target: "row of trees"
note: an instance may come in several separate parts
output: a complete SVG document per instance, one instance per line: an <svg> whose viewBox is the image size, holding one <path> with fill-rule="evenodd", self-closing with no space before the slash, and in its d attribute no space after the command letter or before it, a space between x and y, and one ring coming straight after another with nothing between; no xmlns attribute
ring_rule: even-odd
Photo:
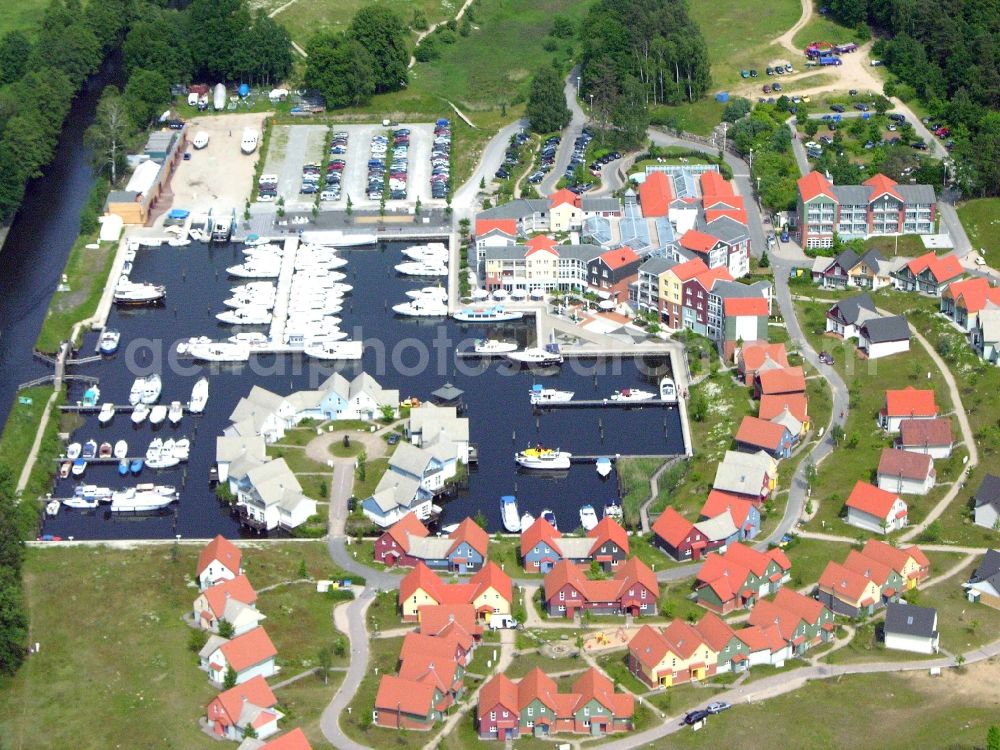
<svg viewBox="0 0 1000 750"><path fill-rule="evenodd" d="M355 14L347 31L339 33L324 32L313 37L307 46L308 55L305 73L305 85L321 93L329 107L357 106L368 101L373 94L399 90L407 85L409 54L407 43L407 28L400 16L387 4L381 2L363 7Z"/></svg>
<svg viewBox="0 0 1000 750"><path fill-rule="evenodd" d="M957 143L955 150L959 167L957 178L967 192L978 195L1000 195L1000 89L1000 26L995 22L1000 15L1000 0L832 0L828 5L837 19L851 26L870 24L885 37L874 46L874 55L884 60L901 83L887 85L887 95L918 96L934 116L946 120Z"/></svg>

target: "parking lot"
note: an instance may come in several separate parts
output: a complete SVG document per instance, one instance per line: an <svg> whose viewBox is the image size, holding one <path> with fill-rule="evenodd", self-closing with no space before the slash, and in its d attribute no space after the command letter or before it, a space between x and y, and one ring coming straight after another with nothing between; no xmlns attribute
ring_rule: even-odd
<svg viewBox="0 0 1000 750"><path fill-rule="evenodd" d="M372 136L387 135L394 128L406 128L410 130L406 200L387 200L386 207L391 210L414 205L418 197L424 207L443 206L445 201L432 199L430 182L431 170L430 160L434 136L434 125L401 123L390 128L381 124L351 125L337 123L332 126L334 132L348 133L347 153L329 157L345 161L341 185L341 197L336 201L322 201L321 207L329 209L343 209L349 195L353 207L360 210L378 208L380 201L369 199L367 194L368 166ZM308 210L313 204L314 195L299 195L302 178L302 164L309 162L320 163L323 159L328 127L321 125L290 125L275 127L265 164L264 173L278 175L278 195L284 197L286 210Z"/></svg>
<svg viewBox="0 0 1000 750"><path fill-rule="evenodd" d="M187 209L196 214L206 213L210 209L226 211L234 209L241 214L245 202L250 196L256 163L260 157L259 152L249 155L241 154L240 143L244 128L252 127L262 131L263 115L256 113L211 116L191 119L188 123L188 140L193 140L196 134L203 131L209 135L209 143L205 148L196 150L189 143L188 148L191 158L181 162L171 180L174 207Z"/></svg>
<svg viewBox="0 0 1000 750"><path fill-rule="evenodd" d="M324 125L281 125L273 128L263 173L277 175L278 179L277 194L284 198L286 211L307 210L314 204L314 195L300 195L303 164L310 162L318 163L322 161L328 127Z"/></svg>

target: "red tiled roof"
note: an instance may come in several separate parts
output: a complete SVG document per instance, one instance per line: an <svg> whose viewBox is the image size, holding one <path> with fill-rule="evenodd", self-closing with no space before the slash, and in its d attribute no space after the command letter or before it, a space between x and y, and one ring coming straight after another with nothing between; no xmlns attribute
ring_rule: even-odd
<svg viewBox="0 0 1000 750"><path fill-rule="evenodd" d="M825 608L819 601L788 588L781 588L776 595L774 601L776 605L796 614L810 624L814 624L818 622Z"/></svg>
<svg viewBox="0 0 1000 750"><path fill-rule="evenodd" d="M459 524L458 528L449 535L450 539L454 540L453 545L448 549L448 554L455 550L462 542L468 543L472 548L486 558L489 541L489 537L485 530L472 519L467 517Z"/></svg>
<svg viewBox="0 0 1000 750"><path fill-rule="evenodd" d="M845 568L860 574L872 580L881 587L887 582L892 572L893 572L890 566L866 556L856 550L851 550L848 554L843 564Z"/></svg>
<svg viewBox="0 0 1000 750"><path fill-rule="evenodd" d="M836 201L832 188L832 184L819 172L813 171L797 180L797 186L801 199L806 202L820 195L823 195L834 201Z"/></svg>
<svg viewBox="0 0 1000 750"><path fill-rule="evenodd" d="M426 537L429 532L413 512L409 512L386 531L404 553L409 551L409 538L411 535L415 537Z"/></svg>
<svg viewBox="0 0 1000 750"><path fill-rule="evenodd" d="M313 750L303 732L300 728L296 728L281 736L266 743L260 750Z"/></svg>
<svg viewBox="0 0 1000 750"><path fill-rule="evenodd" d="M403 602L419 589L423 590L440 604L444 603L441 590L446 584L421 560L416 565L399 583L399 601Z"/></svg>
<svg viewBox="0 0 1000 750"><path fill-rule="evenodd" d="M429 684L435 687L443 693L448 692L461 683L458 668L458 663L455 659L453 654L443 655L417 650L413 650L404 657L401 656L401 663L398 676L403 679ZM436 638L428 638L429 641L442 641Z"/></svg>
<svg viewBox="0 0 1000 750"><path fill-rule="evenodd" d="M518 712L535 700L538 700L551 709L556 710L558 706L558 687L554 680L543 672L539 667L535 667L524 676L518 684Z"/></svg>
<svg viewBox="0 0 1000 750"><path fill-rule="evenodd" d="M745 345L740 354L745 371L754 371L759 369L768 359L785 368L789 367L784 343L774 343L760 342L753 344Z"/></svg>
<svg viewBox="0 0 1000 750"><path fill-rule="evenodd" d="M857 604L864 595L871 582L868 578L861 574L849 569L834 561L829 561L820 577L819 582L820 589L831 593L838 597Z"/></svg>
<svg viewBox="0 0 1000 750"><path fill-rule="evenodd" d="M782 414L786 407L791 415L801 422L806 422L808 418L808 402L804 393L784 393L771 395L762 395L758 409L758 418L769 421Z"/></svg>
<svg viewBox="0 0 1000 750"><path fill-rule="evenodd" d="M897 183L882 173L877 173L863 182L863 185L873 188L867 201L871 203L883 194L888 194L900 201L904 201L902 197L895 188Z"/></svg>
<svg viewBox="0 0 1000 750"><path fill-rule="evenodd" d="M604 516L594 528L587 532L587 536L595 540L590 552L593 556L597 549L606 542L614 542L627 556L629 553L629 544L627 532L612 518L608 516Z"/></svg>
<svg viewBox="0 0 1000 750"><path fill-rule="evenodd" d="M754 504L749 500L717 490L711 490L699 513L702 518L713 518L727 511L729 512L735 525L739 528L743 526Z"/></svg>
<svg viewBox="0 0 1000 750"><path fill-rule="evenodd" d="M953 444L953 435L951 423L951 419L947 417L930 419L905 419L900 421L900 436L898 442L901 447L922 447L947 446Z"/></svg>
<svg viewBox="0 0 1000 750"><path fill-rule="evenodd" d="M614 574L613 579L621 585L622 592L634 583L638 583L653 593L655 599L659 594L658 582L656 576L648 566L638 557L632 557L618 567Z"/></svg>
<svg viewBox="0 0 1000 750"><path fill-rule="evenodd" d="M748 415L743 418L735 437L737 441L745 444L770 450L778 449L787 430L784 426Z"/></svg>
<svg viewBox="0 0 1000 750"><path fill-rule="evenodd" d="M639 185L638 190L642 211L644 217L668 217L670 203L674 199L669 176L662 172L653 172L647 175L643 183Z"/></svg>
<svg viewBox="0 0 1000 750"><path fill-rule="evenodd" d="M651 531L676 549L694 529L693 524L684 518L673 507L668 506L653 524Z"/></svg>
<svg viewBox="0 0 1000 750"><path fill-rule="evenodd" d="M748 298L728 298L723 301L723 308L725 316L768 316L768 310L767 300L762 297L750 297Z"/></svg>
<svg viewBox="0 0 1000 750"><path fill-rule="evenodd" d="M510 219L476 219L475 232L477 236L482 236L494 230L498 230L512 237L516 237L517 233L517 220L512 218Z"/></svg>
<svg viewBox="0 0 1000 750"><path fill-rule="evenodd" d="M376 710L397 711L418 716L427 716L433 711L436 686L430 682L420 682L391 675L384 675L381 679L374 705Z"/></svg>
<svg viewBox="0 0 1000 750"><path fill-rule="evenodd" d="M766 395L796 393L804 393L806 389L805 376L801 367L797 366L763 371L758 374L762 394Z"/></svg>
<svg viewBox="0 0 1000 750"><path fill-rule="evenodd" d="M244 701L258 707L267 709L275 706L277 701L271 689L264 678L258 675L243 683L221 693L210 702L206 712L207 717L212 720L218 721L220 717L212 705L216 703L228 719L227 724L236 725L240 717Z"/></svg>
<svg viewBox="0 0 1000 750"><path fill-rule="evenodd" d="M698 274L696 280L705 290L710 291L714 288L716 282L721 281L732 281L733 279L726 266L720 265Z"/></svg>
<svg viewBox="0 0 1000 750"><path fill-rule="evenodd" d="M786 646L786 641L782 638L779 628L766 625L755 625L736 631L735 635L749 647L752 652L767 650L774 653L779 651Z"/></svg>
<svg viewBox="0 0 1000 750"><path fill-rule="evenodd" d="M277 651L263 627L257 627L223 644L219 648L225 658L228 665L238 673L277 655Z"/></svg>
<svg viewBox="0 0 1000 750"><path fill-rule="evenodd" d="M654 598L659 596L659 588L655 575L639 558L633 557L617 568L611 580L590 580L586 578L583 568L566 560L557 562L543 580L543 588L545 601L552 600L567 584L576 590L586 601L595 602L619 601L625 594L626 590L638 583L653 593Z"/></svg>
<svg viewBox="0 0 1000 750"><path fill-rule="evenodd" d="M710 227L712 222L720 218L726 217L744 225L748 224L747 212L742 208L709 208L705 210L705 221Z"/></svg>
<svg viewBox="0 0 1000 750"><path fill-rule="evenodd" d="M557 243L552 239L544 235L537 235L526 241L525 244L529 249L526 254L527 256L539 251L548 251L558 255L558 251L555 248Z"/></svg>
<svg viewBox="0 0 1000 750"><path fill-rule="evenodd" d="M679 264L668 270L682 282L692 279L709 269L700 258L696 258Z"/></svg>
<svg viewBox="0 0 1000 750"><path fill-rule="evenodd" d="M526 530L521 533L520 542L520 549L522 557L534 548L539 542L544 541L551 547L558 551L559 547L556 541L561 536L561 532L554 528L549 522L542 518L538 518Z"/></svg>
<svg viewBox="0 0 1000 750"><path fill-rule="evenodd" d="M251 606L257 601L257 595L246 576L241 574L233 579L220 582L204 590L203 593L211 611L218 618L222 616L228 598Z"/></svg>
<svg viewBox="0 0 1000 750"><path fill-rule="evenodd" d="M501 706L516 715L520 709L518 698L518 685L512 681L503 673L499 673L482 685L480 692L477 712L480 717Z"/></svg>
<svg viewBox="0 0 1000 750"><path fill-rule="evenodd" d="M442 605L428 605L420 607L418 611L419 625L419 632L427 635L436 636L443 635L448 631L458 630L473 636L481 634L483 629L477 625L475 609L472 604Z"/></svg>
<svg viewBox="0 0 1000 750"><path fill-rule="evenodd" d="M968 279L952 282L945 290L941 296L957 301L964 296L964 307L970 312L977 312L985 306L988 293L991 289L989 281L986 277L972 277Z"/></svg>
<svg viewBox="0 0 1000 750"><path fill-rule="evenodd" d="M716 652L722 651L729 643L735 635L733 629L714 613L709 612L705 614L695 627L704 639L707 644Z"/></svg>
<svg viewBox="0 0 1000 750"><path fill-rule="evenodd" d="M512 602L513 598L513 587L511 579L496 563L491 560L486 562L484 566L471 577L469 583L473 585L473 593L468 601L472 601L490 587L494 588L505 601Z"/></svg>
<svg viewBox="0 0 1000 750"><path fill-rule="evenodd" d="M910 261L906 266L914 275L918 275L925 270L929 270L931 274L939 284L962 275L964 272L958 259L953 255L937 256L931 251Z"/></svg>
<svg viewBox="0 0 1000 750"><path fill-rule="evenodd" d="M933 464L931 456L927 454L889 448L883 448L877 470L880 474L924 481L933 470Z"/></svg>
<svg viewBox="0 0 1000 750"><path fill-rule="evenodd" d="M728 196L733 196L734 194L731 186L718 171L710 170L702 173L699 178L701 193L705 196L711 195Z"/></svg>
<svg viewBox="0 0 1000 750"><path fill-rule="evenodd" d="M769 562L773 560L785 571L790 570L791 564L787 557L779 548L780 556L772 555L773 550L763 553L739 542L735 542L727 546L725 558L745 567L752 571L759 577L764 576Z"/></svg>
<svg viewBox="0 0 1000 750"><path fill-rule="evenodd" d="M615 691L611 680L595 668L591 667L580 675L573 683L571 689L572 693L579 694L577 706L583 706L593 700L608 709L616 719L632 717L634 710L634 697L630 694Z"/></svg>
<svg viewBox="0 0 1000 750"><path fill-rule="evenodd" d="M939 410L936 404L935 394L934 390L918 389L908 386L902 390L886 390L885 411L888 416L898 416L902 417L911 416L929 417L937 415Z"/></svg>
<svg viewBox="0 0 1000 750"><path fill-rule="evenodd" d="M745 566L734 560L713 552L706 557L704 563L697 573L696 580L711 588L723 604L734 599L746 582L749 575L749 569Z"/></svg>
<svg viewBox="0 0 1000 750"><path fill-rule="evenodd" d="M929 567L929 561L920 549L914 546L903 549L894 547L880 540L870 539L865 543L861 553L865 556L890 567L902 576L908 560L912 557L922 567Z"/></svg>
<svg viewBox="0 0 1000 750"><path fill-rule="evenodd" d="M658 664L669 649L669 645L663 637L661 632L648 625L643 625L628 643L629 652L645 666L651 669Z"/></svg>
<svg viewBox="0 0 1000 750"><path fill-rule="evenodd" d="M637 262L640 260L638 255L630 248L626 246L608 251L599 256L611 270L617 270L629 264Z"/></svg>
<svg viewBox="0 0 1000 750"><path fill-rule="evenodd" d="M703 253L707 253L718 244L719 240L715 237L709 234L693 229L689 229L680 239L680 244L683 248L697 252Z"/></svg>
<svg viewBox="0 0 1000 750"><path fill-rule="evenodd" d="M882 519L887 519L898 496L892 493L883 490L869 483L862 481L857 481L846 502L847 506Z"/></svg>
<svg viewBox="0 0 1000 750"><path fill-rule="evenodd" d="M221 535L218 535L200 551L196 572L199 576L213 561L217 560L235 574L239 574L241 562L241 551Z"/></svg>
<svg viewBox="0 0 1000 750"><path fill-rule="evenodd" d="M919 547L914 545L909 547L903 548L903 552L904 552L912 557L920 567L924 567L929 568L930 564L929 558L925 555Z"/></svg>
<svg viewBox="0 0 1000 750"><path fill-rule="evenodd" d="M568 203L575 207L579 208L581 204L581 200L579 196L566 188L563 188L553 193L549 196L550 208L554 208L560 205Z"/></svg>
<svg viewBox="0 0 1000 750"><path fill-rule="evenodd" d="M438 637L413 631L409 631L405 636L400 652L400 660L404 662L414 657L425 656L441 662L449 661L454 662L456 658L456 652L459 645L457 638L453 637Z"/></svg>
<svg viewBox="0 0 1000 750"><path fill-rule="evenodd" d="M662 635L669 645L672 652L685 659L690 658L700 646L706 643L704 637L695 627L680 619L675 619L661 630Z"/></svg>

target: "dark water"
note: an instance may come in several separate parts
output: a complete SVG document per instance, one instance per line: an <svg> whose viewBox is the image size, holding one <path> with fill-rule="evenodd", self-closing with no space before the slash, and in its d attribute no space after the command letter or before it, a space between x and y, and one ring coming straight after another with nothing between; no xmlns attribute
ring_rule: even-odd
<svg viewBox="0 0 1000 750"><path fill-rule="evenodd" d="M577 399L604 398L617 388L645 384L654 389L664 363L585 361L544 378L497 363L487 366L456 363L455 346L488 333L483 327L397 318L386 308L405 299L405 290L427 284L397 277L390 269L400 258L398 246L378 249L341 251L351 262L343 269L356 289L345 301L342 328L367 342L364 360L336 367L349 378L365 369L386 387L399 389L402 398L414 396L426 401L432 391L449 381L465 391L472 442L479 446L480 468L471 474L470 489L445 505L445 522L456 521L481 509L490 521L491 531L500 529L499 496L516 494L522 512L552 508L566 530L578 526L578 508L589 501L598 509L619 495L615 474L602 481L591 464L576 465L560 477L518 474L512 454L532 441L559 447L581 455L668 454L683 452L679 418L676 409L565 409L534 415L527 397L532 382L575 391ZM155 473L145 469L140 480L183 486L180 501L161 517L113 517L102 509L90 512L63 509L57 518L46 520L44 532L80 538L164 537L177 533L189 536L239 533L235 522L218 505L206 479L214 458L215 439L229 423L228 414L255 383L281 394L318 386L334 369L297 356L263 356L248 365L194 366L168 354L176 340L202 334L222 339L233 331L213 319L233 282L223 270L243 258L238 245L208 247L196 244L183 248L140 249L131 278L167 284L167 304L160 308L112 311L108 326L123 333L118 355L81 370L100 378L101 400L126 403L133 378L153 371L162 373L164 385L160 403L188 400L193 382L205 372L210 375L210 399L204 416L187 415L176 429L165 422L155 433L192 438L191 460L176 469ZM155 432L147 423L134 429L127 415L118 415L109 427L101 430L95 414L74 435L74 441L128 439L134 455L142 455ZM118 478L116 466L89 466L84 481L116 488L138 480ZM489 333L527 343L534 334L534 324L518 323ZM56 496L70 495L74 481L60 481ZM97 335L91 335L84 346L85 353L92 351ZM75 388L70 400L81 398L82 387Z"/></svg>
<svg viewBox="0 0 1000 750"><path fill-rule="evenodd" d="M112 83L121 85L123 76L119 60L109 60L98 74L92 77L73 103L54 158L42 176L29 184L24 202L9 232L0 257L0 403L0 425L6 421L18 385L51 372L44 365L32 359L31 353L51 298L60 280L70 250L79 232L79 217L94 182L90 151L83 146L83 133L92 121L97 102L104 87Z"/></svg>

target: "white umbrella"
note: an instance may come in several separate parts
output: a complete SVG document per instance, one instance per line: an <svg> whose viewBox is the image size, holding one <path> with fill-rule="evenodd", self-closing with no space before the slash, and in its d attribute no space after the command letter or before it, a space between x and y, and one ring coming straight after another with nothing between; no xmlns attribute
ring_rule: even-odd
<svg viewBox="0 0 1000 750"><path fill-rule="evenodd" d="M612 300L603 300L597 305L601 310L608 311L614 310L617 304Z"/></svg>
<svg viewBox="0 0 1000 750"><path fill-rule="evenodd" d="M159 122L165 122L168 118L169 120L170 110L166 110L159 118Z"/></svg>

